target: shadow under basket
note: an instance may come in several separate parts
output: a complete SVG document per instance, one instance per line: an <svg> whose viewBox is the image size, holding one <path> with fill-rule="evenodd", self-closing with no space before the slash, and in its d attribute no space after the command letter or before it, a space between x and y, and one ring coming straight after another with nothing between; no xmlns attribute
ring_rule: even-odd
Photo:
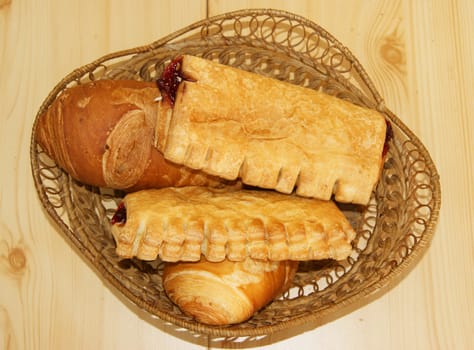
<svg viewBox="0 0 474 350"><path fill-rule="evenodd" d="M383 100L356 58L330 34L315 23L290 13L273 10L242 10L213 17L191 25L148 45L110 54L75 70L58 83L41 106L36 118L44 112L61 92L68 87L99 79L133 79L143 81L154 81L160 75L165 65L179 54L192 54L295 84L322 91L381 112L392 125L393 135L380 181L373 193L369 205L362 208L350 205L340 206L355 228L357 235L353 243L353 253L344 261L317 261L301 263L291 289L244 323L223 327L208 326L197 322L185 315L167 298L162 285L162 261L146 262L135 260L121 260L115 253L115 244L111 234L109 221L123 193L113 190L86 186L75 181L43 153L32 135L30 152L33 177L42 204L63 235L108 284L140 309L164 321L200 334L227 337L260 336L303 325L316 327L361 307L388 290L408 273L427 249L432 239L440 207L440 189L438 173L427 151L415 135L391 112L385 107ZM35 120L33 135L37 124Z"/></svg>

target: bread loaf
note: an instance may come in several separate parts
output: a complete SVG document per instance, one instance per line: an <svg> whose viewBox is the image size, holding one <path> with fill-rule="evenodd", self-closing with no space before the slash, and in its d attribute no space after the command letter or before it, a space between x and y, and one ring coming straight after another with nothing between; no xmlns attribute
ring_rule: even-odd
<svg viewBox="0 0 474 350"><path fill-rule="evenodd" d="M239 323L245 321L251 317L259 310L289 288L298 266L297 262L290 261L274 262L261 261L250 259L240 262L233 262L226 260L216 263L209 262L203 259L195 263L168 263L165 267L163 273L163 284L168 297L186 314L194 318L199 322L212 325L225 325Z"/></svg>
<svg viewBox="0 0 474 350"><path fill-rule="evenodd" d="M154 101L161 93L153 82L101 80L80 85L67 89L54 101L46 112L39 117L35 135L38 143L53 160L75 179L86 184L102 187L109 187L129 191L153 187L158 188L168 186L199 185L218 186L223 182L217 178L165 160L163 156L153 145L154 132L159 105Z"/></svg>

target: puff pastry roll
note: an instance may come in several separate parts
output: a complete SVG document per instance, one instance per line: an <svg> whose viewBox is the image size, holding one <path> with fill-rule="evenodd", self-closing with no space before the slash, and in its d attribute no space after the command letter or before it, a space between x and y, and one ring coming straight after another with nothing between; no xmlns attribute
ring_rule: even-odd
<svg viewBox="0 0 474 350"><path fill-rule="evenodd" d="M219 262L224 260L241 261L247 258L276 261L291 260L335 259L339 260L347 257L352 251L351 242L355 236L355 232L343 214L333 202L282 194L274 191L254 190L222 190L199 187L184 187L141 191L127 194L112 217L112 233L116 242L116 251L119 256L126 258L136 257L143 260L153 260L158 257L165 261L198 261L202 254L208 261Z"/></svg>
<svg viewBox="0 0 474 350"><path fill-rule="evenodd" d="M386 122L384 116L376 111L358 106L349 102L312 89L302 87L192 56L185 55L172 62L158 81L163 97L157 124L155 141L157 146L170 161L228 179L241 178L243 183L286 193L296 190L298 195L327 200L334 194L336 201L366 205L380 176L383 160L382 156L386 135Z"/></svg>

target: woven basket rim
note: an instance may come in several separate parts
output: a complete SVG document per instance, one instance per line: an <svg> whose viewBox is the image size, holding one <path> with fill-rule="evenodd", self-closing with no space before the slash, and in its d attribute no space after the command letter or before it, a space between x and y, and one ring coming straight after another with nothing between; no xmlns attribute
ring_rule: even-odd
<svg viewBox="0 0 474 350"><path fill-rule="evenodd" d="M127 290L119 287L113 276L106 268L102 267L86 249L81 249L81 244L48 201L48 195L42 190L42 185L37 175L39 170L38 165L35 161L37 150L34 136L37 125L38 118L61 91L74 79L94 70L105 62L115 59L151 51L176 40L181 40L187 33L213 21L233 18L237 16L257 16L262 15L283 16L294 20L308 27L315 28L323 32L336 45L341 48L363 80L377 104L377 109L390 117L390 121L403 131L423 156L432 175L433 193L433 206L430 218L424 233L412 252L396 267L386 276L379 280L361 293L352 296L317 313L287 320L276 324L249 329L234 329L230 327L215 327L197 323L191 323L176 318L166 313L158 312L158 318L197 333L215 336L235 337L268 335L280 331L299 326L306 323L312 323L316 327L341 316L372 301L386 292L402 280L423 256L430 244L438 221L441 202L441 191L439 181L439 175L428 151L415 134L392 112L385 105L384 101L366 72L358 60L350 51L328 32L314 22L295 14L281 10L267 9L236 10L198 21L147 45L119 51L105 55L85 65L74 70L62 79L47 96L38 110L32 129L30 148L31 165L36 190L46 212L63 233L82 254L101 276L105 279L131 302L151 314L156 314L150 305L146 305L138 300Z"/></svg>

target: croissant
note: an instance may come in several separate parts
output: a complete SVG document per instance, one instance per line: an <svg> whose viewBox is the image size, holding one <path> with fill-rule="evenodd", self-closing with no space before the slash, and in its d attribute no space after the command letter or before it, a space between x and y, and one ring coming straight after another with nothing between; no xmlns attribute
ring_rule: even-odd
<svg viewBox="0 0 474 350"><path fill-rule="evenodd" d="M160 152L153 146L155 125L159 106L154 100L161 95L155 83L123 80L100 80L72 87L65 90L38 119L35 136L36 140L46 153L61 167L75 179L86 184L102 187L107 187L129 191L154 187L193 185L219 186L226 181L166 160Z"/></svg>
<svg viewBox="0 0 474 350"><path fill-rule="evenodd" d="M295 189L299 195L327 200L334 194L336 201L366 205L381 173L385 143L387 135L387 124L383 115L374 110L368 109L312 89L302 87L193 56L183 55L170 63L158 81L163 97L160 106L155 139L156 145L170 161L230 180L240 178L244 184L290 193Z"/></svg>
<svg viewBox="0 0 474 350"><path fill-rule="evenodd" d="M163 286L169 298L186 314L192 317L199 322L211 325L225 325L243 322L250 318L259 310L287 290L290 286L298 266L298 262L290 261L272 262L247 259L241 262L233 262L226 260L217 263L209 262L202 258L199 262L191 263L169 263L165 265L163 272Z"/></svg>

